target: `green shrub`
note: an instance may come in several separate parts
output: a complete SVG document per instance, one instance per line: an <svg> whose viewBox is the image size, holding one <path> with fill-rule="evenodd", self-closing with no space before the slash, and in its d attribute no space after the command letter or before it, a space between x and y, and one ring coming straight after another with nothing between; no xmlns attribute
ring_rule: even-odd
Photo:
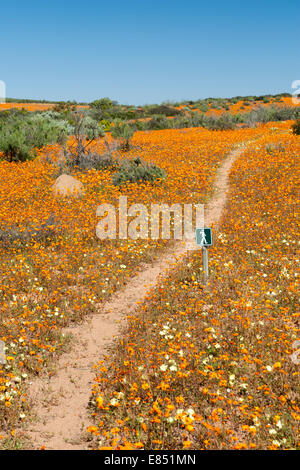
<svg viewBox="0 0 300 470"><path fill-rule="evenodd" d="M165 105L161 104L163 105L155 106L149 108L147 114L152 115L157 115L174 116L180 114L182 114L182 111L170 106Z"/></svg>
<svg viewBox="0 0 300 470"><path fill-rule="evenodd" d="M102 119L99 123L99 125L103 128L105 132L109 131L111 128L111 122L105 119Z"/></svg>
<svg viewBox="0 0 300 470"><path fill-rule="evenodd" d="M0 123L2 123L6 121L8 121L12 118L20 118L29 117L30 113L26 110L24 108L20 109L15 108L11 108L11 109L0 111Z"/></svg>
<svg viewBox="0 0 300 470"><path fill-rule="evenodd" d="M198 106L198 110L202 112L207 112L209 110L209 106L205 103L200 103Z"/></svg>
<svg viewBox="0 0 300 470"><path fill-rule="evenodd" d="M97 152L90 152L86 154L81 154L75 163L75 161L72 155L68 154L65 155L65 159L57 163L59 170L59 174L64 173L70 173L74 168L78 169L82 171L87 171L93 169L98 171L106 169L115 170L120 169L119 161L109 152L105 152L101 154Z"/></svg>
<svg viewBox="0 0 300 470"><path fill-rule="evenodd" d="M157 130L169 128L170 126L169 120L163 115L155 115L147 124L147 128L153 130Z"/></svg>
<svg viewBox="0 0 300 470"><path fill-rule="evenodd" d="M77 156L65 149L64 154L55 164L57 171L57 175L64 173L71 174L74 169L84 171L92 170L93 169L97 171L108 169L111 170L116 170L120 169L119 159L115 155L117 150L117 146L114 142L110 144L104 137L104 142L106 149L104 152L100 153L96 151L92 151L88 150L85 152L80 152Z"/></svg>
<svg viewBox="0 0 300 470"><path fill-rule="evenodd" d="M71 113L76 111L76 105L69 102L61 102L61 103L54 104L56 105L52 108L53 111L57 113L62 114L65 116L67 116Z"/></svg>
<svg viewBox="0 0 300 470"><path fill-rule="evenodd" d="M113 184L117 186L128 183L141 183L146 181L153 182L158 179L164 179L166 176L166 172L154 164L144 162L138 157L133 160L127 160L121 164L121 167L119 171L113 175L112 180Z"/></svg>
<svg viewBox="0 0 300 470"><path fill-rule="evenodd" d="M25 114L11 114L5 119L0 119L0 152L3 152L4 158L10 161L24 161L34 157L34 148L40 148L47 144L58 143L62 144L66 142L67 136L73 131L67 121L54 119L52 115L48 113L44 113L30 114Z"/></svg>
<svg viewBox="0 0 300 470"><path fill-rule="evenodd" d="M292 126L291 128L293 133L293 134L298 135L300 135L300 119L298 119Z"/></svg>
<svg viewBox="0 0 300 470"><path fill-rule="evenodd" d="M99 121L106 120L111 122L115 119L125 120L136 119L143 116L143 110L137 108L132 106L123 106L114 101L112 101L108 98L103 98L98 100L93 101L90 105L89 115L95 120Z"/></svg>
<svg viewBox="0 0 300 470"><path fill-rule="evenodd" d="M124 151L128 151L130 148L130 142L134 134L134 131L131 126L126 123L116 122L114 126L112 126L111 131L111 135L116 139L119 141L119 148Z"/></svg>
<svg viewBox="0 0 300 470"><path fill-rule="evenodd" d="M143 121L136 121L133 125L134 129L138 131L142 131L147 129L147 122Z"/></svg>

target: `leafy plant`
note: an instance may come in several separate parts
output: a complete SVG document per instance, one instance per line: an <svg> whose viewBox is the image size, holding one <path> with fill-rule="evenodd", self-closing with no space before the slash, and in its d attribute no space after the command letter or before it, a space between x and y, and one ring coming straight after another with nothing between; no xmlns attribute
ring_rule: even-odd
<svg viewBox="0 0 300 470"><path fill-rule="evenodd" d="M146 126L150 129L158 129L156 130L163 129L171 127L170 126L169 120L163 115L154 115L150 121L148 122L148 126Z"/></svg>
<svg viewBox="0 0 300 470"><path fill-rule="evenodd" d="M10 161L24 161L34 157L34 149L39 148L51 143L56 143L65 144L68 135L73 131L71 127L66 120L53 119L53 116L47 113L39 113L31 115L27 114L11 114L5 119L0 119L0 151L3 152L4 158Z"/></svg>
<svg viewBox="0 0 300 470"><path fill-rule="evenodd" d="M131 126L130 126L126 123L117 122L111 129L111 135L115 138L120 142L119 146L121 150L126 151L130 150L130 142L134 134L134 131Z"/></svg>
<svg viewBox="0 0 300 470"><path fill-rule="evenodd" d="M159 115L172 116L180 114L182 114L182 111L177 109L174 107L169 106L162 104L162 105L150 107L148 110L147 114L152 115Z"/></svg>
<svg viewBox="0 0 300 470"><path fill-rule="evenodd" d="M60 173L67 173L75 167L80 170L85 171L93 169L98 170L110 169L114 170L119 169L119 163L118 159L113 156L110 152L105 152L101 154L97 152L92 152L80 155L75 164L74 159L67 155L64 160L58 163L58 166L60 170Z"/></svg>
<svg viewBox="0 0 300 470"><path fill-rule="evenodd" d="M105 134L103 127L90 117L85 115L77 111L72 114L71 122L73 125L75 142L68 145L68 153L73 157L73 161L74 165L78 165L80 162L83 156L88 154L90 145L98 138L104 136Z"/></svg>
<svg viewBox="0 0 300 470"><path fill-rule="evenodd" d="M133 160L126 160L121 166L120 170L112 176L112 180L114 185L119 186L123 184L130 183L141 183L146 181L153 182L158 179L164 179L166 176L166 172L154 164L143 162L138 156Z"/></svg>

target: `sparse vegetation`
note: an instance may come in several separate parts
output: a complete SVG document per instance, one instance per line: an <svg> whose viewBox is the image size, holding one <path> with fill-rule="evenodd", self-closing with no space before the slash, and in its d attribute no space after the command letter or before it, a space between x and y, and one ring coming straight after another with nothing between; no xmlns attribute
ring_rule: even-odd
<svg viewBox="0 0 300 470"><path fill-rule="evenodd" d="M0 120L0 150L3 154L4 158L11 162L16 161L24 161L33 158L35 153L35 149L40 148L48 144L57 143L64 144L72 131L71 127L66 120L56 119L60 116L55 116L50 112L29 115L29 113L10 113Z"/></svg>
<svg viewBox="0 0 300 470"><path fill-rule="evenodd" d="M90 151L91 145L96 139L100 137L104 137L104 129L94 120L90 117L83 114L79 111L77 111L71 115L70 121L73 126L74 141L69 142L67 149L67 157L69 161L73 158L73 165L78 166L82 163L83 159Z"/></svg>
<svg viewBox="0 0 300 470"><path fill-rule="evenodd" d="M119 171L113 175L112 180L114 185L119 186L123 184L132 183L137 183L150 182L152 183L158 179L164 179L166 176L166 172L154 164L142 161L139 157L136 157L132 160L126 160L122 162Z"/></svg>
<svg viewBox="0 0 300 470"><path fill-rule="evenodd" d="M111 129L111 135L119 142L119 146L120 150L124 151L128 151L130 148L130 142L134 134L134 132L133 128L129 124L119 121L114 123L114 125Z"/></svg>

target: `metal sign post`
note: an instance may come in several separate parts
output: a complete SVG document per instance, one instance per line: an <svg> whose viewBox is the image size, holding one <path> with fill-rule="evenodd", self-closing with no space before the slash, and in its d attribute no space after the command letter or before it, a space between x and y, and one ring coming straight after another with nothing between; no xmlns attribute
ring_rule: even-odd
<svg viewBox="0 0 300 470"><path fill-rule="evenodd" d="M196 228L196 243L198 246L202 246L202 251L203 267L205 279L205 284L206 284L209 276L208 255L208 251L207 247L212 245L213 244L212 237L212 229L210 228Z"/></svg>
<svg viewBox="0 0 300 470"><path fill-rule="evenodd" d="M204 246L203 245L202 250L203 264L203 268L206 280L207 280L209 276L208 263L208 251L206 247Z"/></svg>
<svg viewBox="0 0 300 470"><path fill-rule="evenodd" d="M1 339L0 341L0 364L4 365L5 363L6 365L5 349L5 344Z"/></svg>

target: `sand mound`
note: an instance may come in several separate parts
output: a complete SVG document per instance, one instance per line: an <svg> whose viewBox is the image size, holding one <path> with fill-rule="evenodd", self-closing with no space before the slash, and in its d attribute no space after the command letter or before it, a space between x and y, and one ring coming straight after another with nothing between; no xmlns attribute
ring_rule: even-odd
<svg viewBox="0 0 300 470"><path fill-rule="evenodd" d="M84 193L84 189L82 183L78 180L71 176L66 174L62 174L57 178L52 186L52 190L53 190L55 195L70 196L78 196L83 194Z"/></svg>

